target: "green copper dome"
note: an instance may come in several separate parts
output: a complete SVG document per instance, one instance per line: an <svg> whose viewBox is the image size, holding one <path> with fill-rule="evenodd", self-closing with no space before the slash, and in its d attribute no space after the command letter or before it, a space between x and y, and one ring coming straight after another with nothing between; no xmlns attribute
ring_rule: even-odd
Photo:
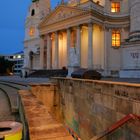
<svg viewBox="0 0 140 140"><path fill-rule="evenodd" d="M36 2L40 0L38 0L32 0L32 2Z"/></svg>

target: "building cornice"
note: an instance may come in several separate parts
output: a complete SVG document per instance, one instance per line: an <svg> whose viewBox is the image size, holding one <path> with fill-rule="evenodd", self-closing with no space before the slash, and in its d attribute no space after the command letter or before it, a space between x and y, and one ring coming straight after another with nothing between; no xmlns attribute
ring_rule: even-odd
<svg viewBox="0 0 140 140"><path fill-rule="evenodd" d="M128 14L120 15L109 15L93 9L84 10L80 8L73 7L62 5L57 8L47 17L39 24L39 28L40 32L41 35L55 31L70 28L68 27L76 26L81 24L85 24L89 22L97 23L102 24L112 28L113 26L118 27L129 27L130 22L130 18ZM78 14L74 14L74 15L67 17L66 15L65 19L62 15L62 18L58 18L58 20L54 20L53 17L53 16L57 15L57 11L61 10L61 8L65 10L67 10L67 8L71 10L77 10ZM62 13L63 15L63 12Z"/></svg>
<svg viewBox="0 0 140 140"><path fill-rule="evenodd" d="M24 43L32 42L33 41L40 40L40 38L38 37L34 38L32 38L25 40L24 39Z"/></svg>

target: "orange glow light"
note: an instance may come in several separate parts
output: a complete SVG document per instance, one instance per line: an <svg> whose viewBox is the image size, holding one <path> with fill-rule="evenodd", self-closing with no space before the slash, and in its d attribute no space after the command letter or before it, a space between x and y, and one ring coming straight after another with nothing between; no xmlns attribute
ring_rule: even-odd
<svg viewBox="0 0 140 140"><path fill-rule="evenodd" d="M111 5L111 11L112 13L116 13L120 12L120 2L112 2Z"/></svg>
<svg viewBox="0 0 140 140"><path fill-rule="evenodd" d="M33 27L32 26L29 30L29 34L31 37L34 36L35 32L35 28Z"/></svg>
<svg viewBox="0 0 140 140"><path fill-rule="evenodd" d="M112 46L115 47L120 47L121 38L120 31L116 30L112 31Z"/></svg>

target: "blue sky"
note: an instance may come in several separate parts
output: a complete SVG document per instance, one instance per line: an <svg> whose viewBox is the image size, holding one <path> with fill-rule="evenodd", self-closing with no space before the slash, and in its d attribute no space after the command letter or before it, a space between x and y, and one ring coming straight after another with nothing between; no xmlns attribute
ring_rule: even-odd
<svg viewBox="0 0 140 140"><path fill-rule="evenodd" d="M31 1L32 0L1 0L0 9L0 54L10 54L23 50L24 31L24 27L25 19L27 14L27 10ZM62 1L60 0L51 0L51 4L53 8L58 2L58 1Z"/></svg>

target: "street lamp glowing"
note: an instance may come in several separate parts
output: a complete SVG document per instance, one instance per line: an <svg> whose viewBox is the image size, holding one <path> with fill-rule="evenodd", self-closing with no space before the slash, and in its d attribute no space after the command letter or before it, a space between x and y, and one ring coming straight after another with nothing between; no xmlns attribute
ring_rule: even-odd
<svg viewBox="0 0 140 140"><path fill-rule="evenodd" d="M20 59L21 57L21 55L19 55L16 57Z"/></svg>

